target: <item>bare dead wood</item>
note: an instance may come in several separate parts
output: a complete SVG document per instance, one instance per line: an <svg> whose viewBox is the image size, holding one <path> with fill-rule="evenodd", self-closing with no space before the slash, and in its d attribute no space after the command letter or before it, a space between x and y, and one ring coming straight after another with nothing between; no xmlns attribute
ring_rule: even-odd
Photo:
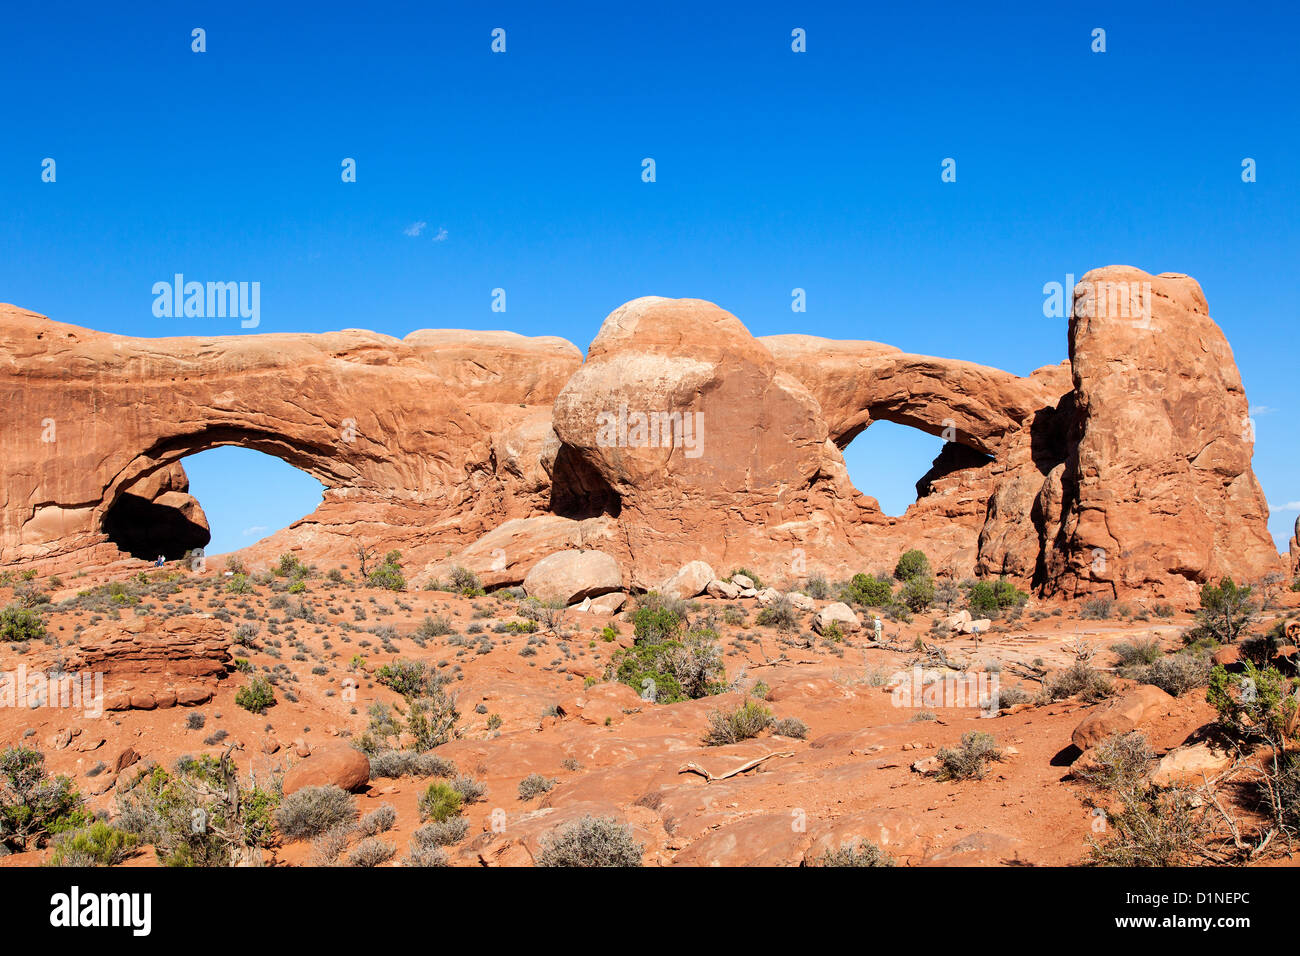
<svg viewBox="0 0 1300 956"><path fill-rule="evenodd" d="M794 752L773 752L756 758L720 775L714 775L694 762L689 762L680 768L678 773L695 773L703 777L710 782L726 779L752 769L772 757L791 757Z"/></svg>

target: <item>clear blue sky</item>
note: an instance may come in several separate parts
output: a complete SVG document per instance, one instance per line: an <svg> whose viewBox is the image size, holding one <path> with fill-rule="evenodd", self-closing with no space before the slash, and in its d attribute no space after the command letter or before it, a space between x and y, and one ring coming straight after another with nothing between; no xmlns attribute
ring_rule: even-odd
<svg viewBox="0 0 1300 956"><path fill-rule="evenodd" d="M50 3L10 5L0 37L0 297L67 322L132 335L242 334L237 320L154 318L152 284L180 272L193 279L261 282L261 332L366 327L400 336L420 327L500 328L565 336L585 348L608 311L640 294L714 299L759 334L793 331L885 341L911 351L965 358L1022 373L1065 358L1065 320L1043 318L1043 284L1113 262L1195 275L1233 345L1257 418L1256 469L1272 504L1300 503L1295 435L1297 210L1297 25L1294 3L1121 3L930 4L684 3L624 4L140 3L114 5ZM903 429L870 428L847 452L855 482L895 514L907 505L939 442ZM282 526L315 499L240 496L219 508L200 493L218 537L212 550L246 543L245 528ZM186 461L196 481L267 488L232 456ZM1284 542L1297 511L1275 511L1271 527ZM791 313L791 288L807 289L808 312ZM942 158L957 159L957 183L940 183ZM358 182L341 183L342 158L357 159ZM1258 160L1258 182L1241 182L1242 158ZM507 313L491 312L491 289L507 289ZM504 27L508 52L492 54L490 32ZM192 28L206 29L207 53L191 52ZM656 159L657 183L641 182L642 158ZM57 160L57 182L40 182L43 158ZM790 51L794 27L807 30L807 53ZM1094 27L1107 30L1107 52L1090 52Z"/></svg>

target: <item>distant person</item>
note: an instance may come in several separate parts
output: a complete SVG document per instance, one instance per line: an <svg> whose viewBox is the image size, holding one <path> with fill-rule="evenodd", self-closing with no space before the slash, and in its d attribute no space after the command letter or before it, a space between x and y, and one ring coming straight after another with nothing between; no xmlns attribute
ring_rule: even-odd
<svg viewBox="0 0 1300 956"><path fill-rule="evenodd" d="M164 555L159 555L156 560L155 565L157 567L163 567L166 559Z"/></svg>

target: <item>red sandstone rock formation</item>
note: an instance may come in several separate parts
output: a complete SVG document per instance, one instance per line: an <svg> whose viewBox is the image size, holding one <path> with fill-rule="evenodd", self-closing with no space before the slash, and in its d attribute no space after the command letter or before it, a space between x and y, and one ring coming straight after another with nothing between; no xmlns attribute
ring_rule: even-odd
<svg viewBox="0 0 1300 956"><path fill-rule="evenodd" d="M34 564L52 570L122 560L122 518L145 506L170 538L207 531L201 510L186 493L180 458L215 445L236 444L275 454L322 480L325 500L313 513L249 552L260 561L295 547L316 563L348 561L360 546L402 549L416 585L463 564L492 586L521 583L534 564L556 551L593 548L616 558L626 587L654 587L688 561L703 560L721 572L742 565L783 583L817 570L836 575L888 565L906 548L922 547L940 573L1005 574L1052 594L1138 591L1187 600L1188 584L1228 574L1249 580L1283 567L1266 530L1267 507L1251 469L1245 395L1229 349L1193 279L1110 266L1081 281L1070 326L1070 362L1022 377L965 362L910 355L884 345L787 335L755 339L737 318L708 302L647 297L627 303L606 318L586 357L564 340L480 332L420 331L400 340L369 332L136 340L62 325L13 307L0 305L0 400L8 413L4 489L0 504L0 565ZM905 516L890 519L849 481L840 450L876 419L908 424L948 439Z"/></svg>

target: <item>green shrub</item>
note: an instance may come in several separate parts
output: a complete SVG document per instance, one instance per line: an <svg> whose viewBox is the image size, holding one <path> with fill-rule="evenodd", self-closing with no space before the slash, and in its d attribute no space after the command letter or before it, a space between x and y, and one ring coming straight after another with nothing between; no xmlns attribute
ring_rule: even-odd
<svg viewBox="0 0 1300 956"><path fill-rule="evenodd" d="M631 617L634 629L634 640L639 644L657 644L674 638L683 626L686 617L684 607L680 609L674 606L672 601L663 601L656 592L651 592L642 598L637 609L633 613Z"/></svg>
<svg viewBox="0 0 1300 956"><path fill-rule="evenodd" d="M555 833L543 838L537 865L546 867L641 867L644 847L633 838L630 826L620 823L615 817L601 818L585 816L561 828Z"/></svg>
<svg viewBox="0 0 1300 956"><path fill-rule="evenodd" d="M460 814L463 801L461 794L450 784L442 782L433 782L418 798L418 808L421 821L432 820L436 822L444 822Z"/></svg>
<svg viewBox="0 0 1300 956"><path fill-rule="evenodd" d="M19 642L43 638L45 634L45 627L40 615L32 610L10 604L0 610L0 639L9 642Z"/></svg>
<svg viewBox="0 0 1300 956"><path fill-rule="evenodd" d="M451 568L449 576L452 589L463 595L471 597L480 596L484 594L480 579L472 571L459 566Z"/></svg>
<svg viewBox="0 0 1300 956"><path fill-rule="evenodd" d="M968 596L968 607L971 612L991 617L995 617L1006 610L1023 606L1029 596L1004 579L1000 579L994 582L978 581L970 586Z"/></svg>
<svg viewBox="0 0 1300 956"><path fill-rule="evenodd" d="M293 553L283 553L275 569L275 573L280 576L294 578L300 578L308 575L309 570Z"/></svg>
<svg viewBox="0 0 1300 956"><path fill-rule="evenodd" d="M245 573L240 572L232 575L231 579L226 583L226 589L228 593L243 594L250 593L255 589Z"/></svg>
<svg viewBox="0 0 1300 956"><path fill-rule="evenodd" d="M616 652L611 662L614 678L638 691L646 699L661 703L671 703L688 699L697 699L717 693L725 688L725 667L715 631L700 627L682 636L680 640L667 640L657 643L639 643Z"/></svg>
<svg viewBox="0 0 1300 956"><path fill-rule="evenodd" d="M45 770L44 755L37 750L12 746L0 753L0 848L22 850L43 845L49 837L63 831L82 826L89 822L89 816L82 808L82 800L67 776L48 777Z"/></svg>
<svg viewBox="0 0 1300 956"><path fill-rule="evenodd" d="M283 798L274 815L276 826L284 836L292 840L315 837L346 823L351 823L357 819L357 809L350 794L338 786L330 785L304 787Z"/></svg>
<svg viewBox="0 0 1300 956"><path fill-rule="evenodd" d="M1239 586L1229 577L1224 577L1217 585L1209 583L1203 585L1200 597L1200 608L1196 615L1197 625L1190 633L1192 642L1201 638L1209 638L1220 643L1234 643L1252 623L1259 608L1252 599L1252 588L1248 586Z"/></svg>
<svg viewBox="0 0 1300 956"><path fill-rule="evenodd" d="M1272 743L1281 743L1298 707L1294 694L1288 692L1287 682L1279 670L1271 666L1260 668L1250 661L1246 661L1242 673L1230 673L1221 665L1214 666L1209 675L1207 701L1218 711L1220 721L1237 735L1246 739L1261 737Z"/></svg>
<svg viewBox="0 0 1300 956"><path fill-rule="evenodd" d="M255 677L235 693L235 704L253 713L260 714L264 713L267 708L275 704L276 700L273 687L265 677L259 675Z"/></svg>
<svg viewBox="0 0 1300 956"><path fill-rule="evenodd" d="M703 741L707 746L717 746L735 743L758 736L762 731L772 725L774 719L770 710L757 701L747 700L731 712L716 710L709 713L709 727Z"/></svg>
<svg viewBox="0 0 1300 956"><path fill-rule="evenodd" d="M847 596L849 603L855 603L869 607L883 607L891 602L893 594L892 584L887 580L869 576L863 573L859 573L854 575L849 584Z"/></svg>
<svg viewBox="0 0 1300 956"><path fill-rule="evenodd" d="M926 576L915 575L904 582L897 595L896 600L911 611L918 613L922 612L929 608L935 599L935 586L933 580Z"/></svg>
<svg viewBox="0 0 1300 956"><path fill-rule="evenodd" d="M128 858L139 841L135 836L96 819L89 826L61 833L54 837L53 850L47 865L54 867L83 867L116 865Z"/></svg>
<svg viewBox="0 0 1300 956"><path fill-rule="evenodd" d="M787 596L783 595L761 609L756 619L757 625L774 627L781 633L789 633L798 630L799 619L797 611Z"/></svg>
<svg viewBox="0 0 1300 956"><path fill-rule="evenodd" d="M902 554L899 559L894 570L894 576L897 580L905 582L917 577L930 578L932 574L930 564L925 554L921 550L912 549Z"/></svg>
<svg viewBox="0 0 1300 956"><path fill-rule="evenodd" d="M406 587L406 580L399 565L385 563L369 573L366 580L367 586L394 591L404 591Z"/></svg>
<svg viewBox="0 0 1300 956"><path fill-rule="evenodd" d="M971 731L963 734L960 746L955 748L941 748L936 755L940 763L939 778L943 780L958 780L981 779L986 775L988 763L1001 759L1001 754L992 735L984 732Z"/></svg>

